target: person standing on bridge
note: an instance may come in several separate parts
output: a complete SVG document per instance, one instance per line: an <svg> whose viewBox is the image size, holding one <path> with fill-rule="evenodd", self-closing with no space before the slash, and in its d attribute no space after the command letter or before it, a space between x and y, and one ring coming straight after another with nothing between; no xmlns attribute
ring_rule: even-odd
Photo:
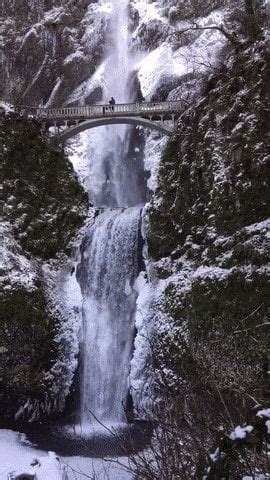
<svg viewBox="0 0 270 480"><path fill-rule="evenodd" d="M111 99L109 102L110 106L111 106L111 110L114 111L114 106L116 103L114 98L112 96Z"/></svg>

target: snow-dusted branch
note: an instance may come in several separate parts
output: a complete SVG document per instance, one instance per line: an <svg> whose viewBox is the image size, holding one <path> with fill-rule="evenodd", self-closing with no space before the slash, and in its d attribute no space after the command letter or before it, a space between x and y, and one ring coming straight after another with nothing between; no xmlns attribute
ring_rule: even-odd
<svg viewBox="0 0 270 480"><path fill-rule="evenodd" d="M170 35L180 36L190 31L198 31L213 30L218 31L224 35L227 40L233 45L235 49L239 49L240 45L240 43L235 33L233 31L232 33L227 30L223 25L219 25L205 26L200 25L194 21L189 26L183 29L176 32L174 32Z"/></svg>

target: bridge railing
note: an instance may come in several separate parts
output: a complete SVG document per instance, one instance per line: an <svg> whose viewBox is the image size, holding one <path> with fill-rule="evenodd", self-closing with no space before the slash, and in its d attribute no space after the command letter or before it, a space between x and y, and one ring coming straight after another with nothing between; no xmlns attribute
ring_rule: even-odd
<svg viewBox="0 0 270 480"><path fill-rule="evenodd" d="M184 105L182 101L169 101L167 102L150 102L130 104L116 104L112 106L107 104L103 105L99 105L75 107L51 108L39 108L35 109L35 115L40 118L62 119L74 117L79 118L83 117L92 118L107 116L132 115L154 114L157 113L161 114L182 112Z"/></svg>

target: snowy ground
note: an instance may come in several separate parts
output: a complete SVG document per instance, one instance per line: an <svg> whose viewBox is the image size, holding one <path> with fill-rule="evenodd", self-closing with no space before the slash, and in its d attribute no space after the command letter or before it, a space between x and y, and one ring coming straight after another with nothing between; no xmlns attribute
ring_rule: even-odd
<svg viewBox="0 0 270 480"><path fill-rule="evenodd" d="M132 476L124 471L121 467L107 460L78 457L64 457L60 458L60 465L54 454L39 450L32 447L25 441L24 436L15 432L8 430L0 430L0 480L7 480L8 474L12 472L21 473L37 473L37 480L58 480L62 479L62 472L67 470L68 480L82 480L86 478L91 478L92 474L96 480L131 480ZM38 459L41 466L30 467L34 459ZM124 464L127 464L127 459L121 457L119 461Z"/></svg>
<svg viewBox="0 0 270 480"><path fill-rule="evenodd" d="M48 455L48 453L32 449L30 446L23 442L23 436L12 431L6 430L0 430L0 480L7 480L8 474L13 472L20 473L26 473L33 474L39 468L38 480L61 480L59 463L53 454ZM39 458L41 466L39 467L31 467L31 464L35 458Z"/></svg>

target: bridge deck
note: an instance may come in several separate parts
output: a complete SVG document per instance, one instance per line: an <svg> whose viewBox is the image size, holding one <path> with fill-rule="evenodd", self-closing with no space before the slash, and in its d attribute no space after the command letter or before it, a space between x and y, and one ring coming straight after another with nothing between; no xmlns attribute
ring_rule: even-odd
<svg viewBox="0 0 270 480"><path fill-rule="evenodd" d="M175 115L179 114L183 111L184 105L182 101L172 101L168 102L150 102L130 104L117 104L113 106L107 105L98 105L79 107L49 108L41 108L31 109L33 114L39 118L50 120L54 119L57 120L89 118L99 118L116 116L146 116L161 115L165 116L166 114Z"/></svg>

